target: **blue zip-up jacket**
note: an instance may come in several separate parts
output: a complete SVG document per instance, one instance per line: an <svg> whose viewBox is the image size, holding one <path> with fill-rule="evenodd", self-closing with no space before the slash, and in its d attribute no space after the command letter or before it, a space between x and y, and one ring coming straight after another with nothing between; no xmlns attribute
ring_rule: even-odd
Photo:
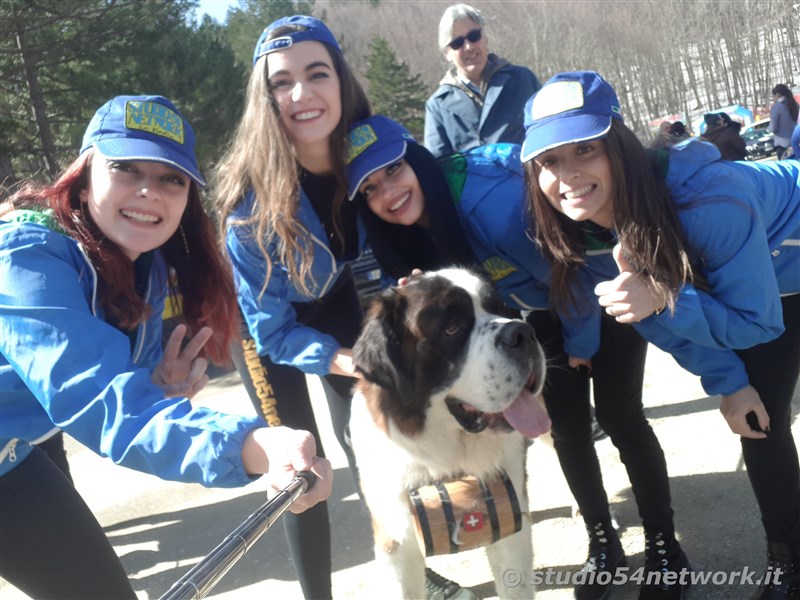
<svg viewBox="0 0 800 600"><path fill-rule="evenodd" d="M528 232L529 220L525 199L524 175L520 158L520 145L496 144L481 147L452 156L440 162L450 185L466 239L479 262L490 275L495 287L508 306L522 310L547 309L551 267L538 251Z"/></svg>
<svg viewBox="0 0 800 600"><path fill-rule="evenodd" d="M240 456L245 437L253 428L264 425L262 421L193 407L187 398L165 398L162 390L151 381L152 371L161 359L161 316L167 289L167 269L162 257L155 253L144 300L153 308L151 317L137 328L133 350L128 335L106 322L97 298L97 275L78 242L39 224L0 221L0 476L17 466L31 453L33 443L44 441L60 428L93 451L121 465L167 479L220 487L240 486L253 480L245 471Z"/></svg>
<svg viewBox="0 0 800 600"><path fill-rule="evenodd" d="M732 394L748 384L744 365L732 349L749 347L776 339L784 330L780 295L800 293L800 164L790 161L756 163L722 161L719 151L711 144L695 140L690 140L670 148L666 182L676 205L689 248L701 259L710 292L703 292L688 284L679 293L675 314L665 311L634 325L646 339L671 354L686 369L701 376L705 390L711 394ZM609 251L589 257L586 271L590 276L583 291L589 294L597 283L615 278L619 273ZM599 344L599 329L592 334Z"/></svg>
<svg viewBox="0 0 800 600"><path fill-rule="evenodd" d="M465 237L478 261L489 275L496 289L508 306L524 311L549 310L549 288L551 268L531 238L523 169L520 159L520 146L512 144L494 144L473 149L444 159L441 164L452 193ZM586 320L598 319L591 311L574 312L567 318L563 318L565 348L571 355L583 356L590 351L591 341L584 341Z"/></svg>
<svg viewBox="0 0 800 600"><path fill-rule="evenodd" d="M523 117L525 102L542 86L533 71L521 66L511 65L491 54L489 59L500 64L499 68L493 66L491 61L485 69L497 68L495 72L491 74L482 104L470 97L457 81L453 68L440 83L440 87L426 100L426 112L424 132L424 145L436 158L488 144L507 143L521 144L525 136Z"/></svg>
<svg viewBox="0 0 800 600"><path fill-rule="evenodd" d="M273 362L293 366L308 374L327 375L334 354L341 348L333 337L298 322L292 303L306 303L320 299L332 288L350 260L336 258L330 249L324 228L309 199L301 189L296 217L309 231L314 246L310 276L313 282L311 296L303 294L290 280L288 270L279 260L276 241L264 241L273 265L269 281L262 294L266 272L266 261L255 240L255 226L235 225L236 220L245 220L251 216L255 199L251 190L229 216L226 234L226 244L233 268L237 289L239 305L259 355L268 355ZM363 253L365 236L363 224L358 220L359 253Z"/></svg>
<svg viewBox="0 0 800 600"><path fill-rule="evenodd" d="M664 313L656 318L677 335L705 345L723 348L746 348L775 339L784 331L780 295L800 293L800 166L790 162L721 162L715 147L702 143L688 143L674 147L670 154L667 184L678 211L690 249L701 257L711 293L704 293L687 284L680 292L675 317Z"/></svg>

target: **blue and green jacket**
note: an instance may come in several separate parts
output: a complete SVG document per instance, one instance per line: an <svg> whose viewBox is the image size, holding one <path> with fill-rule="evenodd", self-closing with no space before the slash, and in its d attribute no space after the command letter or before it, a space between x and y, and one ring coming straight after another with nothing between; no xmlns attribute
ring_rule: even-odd
<svg viewBox="0 0 800 600"><path fill-rule="evenodd" d="M520 146L513 144L494 144L480 147L453 155L440 161L453 198L465 237L478 262L489 276L498 292L509 307L523 311L550 310L549 295L551 268L532 239L531 224L527 204L523 169L520 159ZM591 310L575 311L568 317L562 317L565 349L572 356L591 357L597 350L584 333L588 320L597 319Z"/></svg>

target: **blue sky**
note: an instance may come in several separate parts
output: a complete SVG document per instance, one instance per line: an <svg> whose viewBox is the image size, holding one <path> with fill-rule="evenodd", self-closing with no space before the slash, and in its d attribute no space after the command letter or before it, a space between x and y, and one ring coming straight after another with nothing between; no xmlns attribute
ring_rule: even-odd
<svg viewBox="0 0 800 600"><path fill-rule="evenodd" d="M224 22L227 12L228 7L237 5L237 0L200 0L197 11L198 18L201 19L204 14L207 14L220 23Z"/></svg>

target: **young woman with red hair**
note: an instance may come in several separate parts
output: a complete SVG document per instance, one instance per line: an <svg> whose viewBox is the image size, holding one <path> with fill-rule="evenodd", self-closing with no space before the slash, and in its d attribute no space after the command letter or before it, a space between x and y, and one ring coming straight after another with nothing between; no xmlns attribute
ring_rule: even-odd
<svg viewBox="0 0 800 600"><path fill-rule="evenodd" d="M0 369L0 548L0 573L32 598L136 598L123 568L95 518L62 470L37 445L63 430L94 451L122 465L168 479L222 487L243 486L273 466L272 485L283 488L293 471L312 469L322 480L290 509L299 513L330 495L331 465L318 457L311 433L267 426L261 419L224 414L191 405L189 398L206 384L206 358L225 363L237 327L236 299L230 272L217 247L213 226L200 204L200 189L205 183L195 162L193 130L170 101L160 96L119 96L99 108L85 134L80 156L52 186L27 184L4 205L0 231ZM183 295L183 323L176 328L162 352L161 318L172 269L176 291ZM188 330L194 335L182 351L181 343Z"/></svg>

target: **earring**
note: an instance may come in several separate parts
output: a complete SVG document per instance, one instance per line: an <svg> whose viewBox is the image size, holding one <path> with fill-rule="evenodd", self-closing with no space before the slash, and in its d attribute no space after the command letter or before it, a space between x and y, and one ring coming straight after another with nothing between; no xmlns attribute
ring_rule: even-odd
<svg viewBox="0 0 800 600"><path fill-rule="evenodd" d="M180 234L182 238L185 251L186 255L190 258L191 256L188 243L182 224L180 224L179 227Z"/></svg>

